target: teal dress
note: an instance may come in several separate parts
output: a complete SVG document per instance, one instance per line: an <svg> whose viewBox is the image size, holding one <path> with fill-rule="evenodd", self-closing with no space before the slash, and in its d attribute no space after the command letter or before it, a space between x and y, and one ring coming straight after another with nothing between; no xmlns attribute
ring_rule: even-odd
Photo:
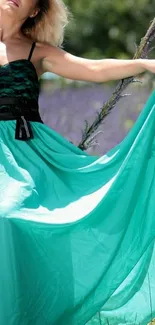
<svg viewBox="0 0 155 325"><path fill-rule="evenodd" d="M33 138L23 141L15 138L16 120L0 120L0 325L88 325L147 324L155 315L155 92L153 91L134 125L123 141L102 156L92 156L77 147L55 131L44 124L36 121L30 122L33 133ZM39 85L36 71L32 63L27 58L11 62L0 67L0 97L15 97L38 100L39 92ZM6 109L6 104L1 109Z"/></svg>

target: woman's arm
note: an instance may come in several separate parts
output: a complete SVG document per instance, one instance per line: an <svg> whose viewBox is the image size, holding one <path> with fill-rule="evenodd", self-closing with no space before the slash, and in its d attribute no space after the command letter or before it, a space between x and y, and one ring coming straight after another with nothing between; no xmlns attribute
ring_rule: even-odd
<svg viewBox="0 0 155 325"><path fill-rule="evenodd" d="M132 60L106 59L93 60L77 57L59 48L53 46L45 45L43 50L44 54L44 58L42 60L42 69L43 73L46 72L52 72L63 77L74 80L89 81L100 82L104 82L112 80L118 80L139 74L145 71L147 68L144 63L146 61L151 61L149 60L138 59ZM154 61L154 67L155 65L155 60L151 60Z"/></svg>

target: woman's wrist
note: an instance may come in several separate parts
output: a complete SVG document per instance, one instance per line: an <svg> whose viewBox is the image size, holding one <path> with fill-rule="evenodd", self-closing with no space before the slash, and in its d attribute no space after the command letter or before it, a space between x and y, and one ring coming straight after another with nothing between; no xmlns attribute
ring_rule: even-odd
<svg viewBox="0 0 155 325"><path fill-rule="evenodd" d="M139 60L140 65L142 69L144 72L148 70L149 65L149 61L151 60L148 59L136 59Z"/></svg>

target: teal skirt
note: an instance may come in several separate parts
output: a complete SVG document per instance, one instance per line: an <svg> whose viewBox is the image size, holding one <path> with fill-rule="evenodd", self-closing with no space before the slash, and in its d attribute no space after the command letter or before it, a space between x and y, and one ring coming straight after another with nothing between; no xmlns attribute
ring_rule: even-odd
<svg viewBox="0 0 155 325"><path fill-rule="evenodd" d="M15 129L15 121L0 121L0 325L84 325L88 323L89 325L146 324L155 316L155 90L147 101L136 122L123 141L102 156L92 156L77 147L55 131L47 126L38 122L31 122L35 139L27 141L22 141L14 139Z"/></svg>

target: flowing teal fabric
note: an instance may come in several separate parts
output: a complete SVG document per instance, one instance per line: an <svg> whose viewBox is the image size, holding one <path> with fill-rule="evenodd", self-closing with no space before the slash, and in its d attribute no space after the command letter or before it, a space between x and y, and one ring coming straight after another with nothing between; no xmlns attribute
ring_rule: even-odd
<svg viewBox="0 0 155 325"><path fill-rule="evenodd" d="M102 156L92 156L78 148L52 129L45 125L38 122L31 122L34 135L34 139L27 141L15 140L15 121L0 121L0 325L84 325L147 324L155 315L155 91L153 91L141 112L136 122L123 141ZM18 60L0 68L0 95L34 97L38 98L38 85L35 69L29 61ZM8 80L11 85L8 89Z"/></svg>

